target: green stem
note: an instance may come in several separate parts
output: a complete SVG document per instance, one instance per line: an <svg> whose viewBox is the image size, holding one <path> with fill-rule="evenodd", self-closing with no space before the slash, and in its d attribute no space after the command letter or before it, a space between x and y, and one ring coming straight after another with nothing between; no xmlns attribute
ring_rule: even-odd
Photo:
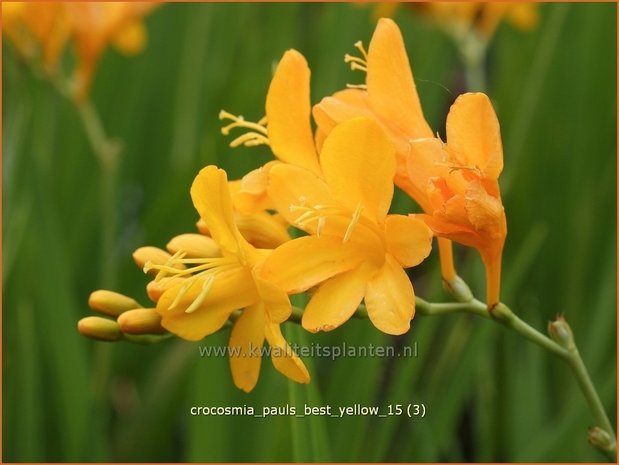
<svg viewBox="0 0 619 465"><path fill-rule="evenodd" d="M471 313L487 319L491 319L512 330L520 335L564 360L570 367L586 400L596 424L609 434L612 439L608 446L600 449L608 456L611 461L616 461L616 438L614 430L585 365L575 344L571 344L566 348L529 325L512 312L510 308L500 303L489 312L484 303L474 299L469 302L459 303L430 303L417 297L417 311L424 315L440 315L452 313Z"/></svg>
<svg viewBox="0 0 619 465"><path fill-rule="evenodd" d="M607 456L611 461L616 462L617 458L617 453L616 436L612 425L606 413L605 409L579 352L575 344L569 351L569 357L566 361L572 370L586 399L593 416L597 425L607 432L611 438L611 444L604 448L600 448Z"/></svg>

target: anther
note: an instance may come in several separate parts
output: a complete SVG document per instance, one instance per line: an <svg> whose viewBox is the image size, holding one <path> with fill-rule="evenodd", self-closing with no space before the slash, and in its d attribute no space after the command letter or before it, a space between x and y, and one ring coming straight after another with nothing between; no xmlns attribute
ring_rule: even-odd
<svg viewBox="0 0 619 465"><path fill-rule="evenodd" d="M250 146L255 146L264 144L269 145L268 137L268 131L266 126L267 122L266 116L263 117L257 122L246 121L243 116L236 116L222 109L219 114L219 119L222 120L227 119L233 121L231 123L221 129L222 134L228 135L233 128L240 128L249 129L249 132L233 140L230 144L231 147L237 147L241 145Z"/></svg>

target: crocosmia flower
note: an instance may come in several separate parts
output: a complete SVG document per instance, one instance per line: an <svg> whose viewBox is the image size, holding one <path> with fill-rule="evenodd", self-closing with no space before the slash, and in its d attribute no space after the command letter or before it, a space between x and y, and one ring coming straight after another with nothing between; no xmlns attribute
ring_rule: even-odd
<svg viewBox="0 0 619 465"><path fill-rule="evenodd" d="M318 285L303 314L302 324L308 331L332 330L349 319L364 299L372 323L379 329L390 334L402 334L409 329L415 305L413 288L403 268L417 265L430 254L432 233L424 223L412 217L388 214L393 194L393 181L396 165L393 145L375 122L367 118L356 118L340 124L325 139L320 156L321 176L299 166L282 164L272 167L270 174L269 194L279 210L290 223L311 234L283 244L267 257L259 275L291 293L299 293Z"/></svg>
<svg viewBox="0 0 619 465"><path fill-rule="evenodd" d="M425 189L431 207L426 215L421 216L436 234L478 249L485 265L487 278L487 302L490 307L499 302L502 252L507 232L505 212L502 204L498 182L498 178L503 168L503 152L498 120L488 97L481 93L468 93L458 97L449 112L446 125L447 139L446 144L437 139L419 139L411 142L411 154L408 160L409 177L413 184Z"/></svg>
<svg viewBox="0 0 619 465"><path fill-rule="evenodd" d="M194 205L208 227L210 235L221 251L221 256L204 258L185 258L182 249L163 265L146 264L145 271L158 271L158 278L177 278L178 284L172 285L168 282L166 289L157 302L157 311L162 317L161 323L162 327L184 339L196 341L221 329L236 310L243 309L234 324L230 338L230 361L233 378L236 385L246 391L252 390L259 376L262 348L265 338L271 347L272 360L276 368L291 379L303 383L309 382L309 375L304 365L284 340L279 325L290 316L291 307L287 294L257 273L269 251L255 248L241 235L234 221L231 198L226 173L214 166L208 166L200 171L191 188L191 194Z"/></svg>
<svg viewBox="0 0 619 465"><path fill-rule="evenodd" d="M327 134L340 122L359 115L371 117L385 130L396 149L397 167L394 182L413 198L428 215L423 217L439 238L443 278L448 282L456 277L449 239L479 249L487 271L487 294L489 307L498 302L501 255L506 234L505 219L498 186L498 176L502 168L502 149L498 123L490 102L484 94L470 94L452 108L453 115L448 120L448 136L454 143L448 143L450 150L426 150L428 146L441 148L444 144L434 136L424 117L401 34L396 24L388 19L380 19L367 52L358 44L364 58L346 56L355 69L367 71L366 85L345 90L323 99L314 109L314 116L320 130ZM441 192L449 199L456 190L462 194L449 203L440 201L436 193ZM470 199L455 213L452 208L457 199ZM450 190L441 189L446 178L452 178ZM438 223L438 213L445 204L448 208ZM455 184L455 178L462 178L466 184ZM424 147L424 155L420 155L419 146ZM478 204L489 208L476 209ZM461 231L466 224L466 235Z"/></svg>

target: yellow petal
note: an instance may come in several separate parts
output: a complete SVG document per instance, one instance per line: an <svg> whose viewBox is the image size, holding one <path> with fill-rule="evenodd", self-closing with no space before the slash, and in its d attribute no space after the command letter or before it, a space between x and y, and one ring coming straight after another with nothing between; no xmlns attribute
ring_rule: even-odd
<svg viewBox="0 0 619 465"><path fill-rule="evenodd" d="M503 206L500 200L488 194L479 182L471 182L468 186L464 199L466 212L469 220L476 231L487 234L490 239L504 237L506 233L505 214Z"/></svg>
<svg viewBox="0 0 619 465"><path fill-rule="evenodd" d="M265 333L264 328L265 322L263 305L261 303L249 307L244 310L239 318L235 322L230 335L229 344L230 354L229 358L232 376L235 385L239 388L246 392L250 392L255 386L259 376L262 357L260 352L264 342Z"/></svg>
<svg viewBox="0 0 619 465"><path fill-rule="evenodd" d="M320 171L310 123L310 71L304 57L298 52L294 50L289 50L283 55L270 85L266 101L266 114L268 122L268 135L272 151L282 161L306 168L316 173Z"/></svg>
<svg viewBox="0 0 619 465"><path fill-rule="evenodd" d="M432 132L424 118L404 44L402 36L397 26L392 20L383 18L379 21L371 41L368 52L367 83L370 105L379 117L397 128L409 138L432 137Z"/></svg>
<svg viewBox="0 0 619 465"><path fill-rule="evenodd" d="M368 280L376 269L370 266L361 266L333 277L321 284L306 307L302 319L302 324L305 329L311 332L330 331L338 327L347 321L357 309L363 298Z"/></svg>
<svg viewBox="0 0 619 465"><path fill-rule="evenodd" d="M282 218L263 211L248 215L236 214L234 216L237 226L243 237L256 248L262 248L271 249L276 247L289 240L290 236L288 232L287 225Z"/></svg>
<svg viewBox="0 0 619 465"><path fill-rule="evenodd" d="M244 266L239 268L217 274L213 283L206 297L200 306L194 312L188 313L184 312L200 294L203 289L204 279L199 279L194 282L186 293L174 307L170 308L176 299L183 284L178 285L164 292L157 302L157 311L162 317L162 326L183 339L195 341L215 332L223 326L233 311L255 304L259 299L250 270Z"/></svg>
<svg viewBox="0 0 619 465"><path fill-rule="evenodd" d="M245 215L258 212L272 208L272 203L267 194L268 180L268 175L271 167L279 163L275 161L267 163L263 166L249 172L239 181L233 181L229 183L231 188L234 210Z"/></svg>
<svg viewBox="0 0 619 465"><path fill-rule="evenodd" d="M264 305L264 310L269 320L274 323L281 323L288 319L292 310L290 302L287 293L266 280L264 280L257 276L255 276L256 287L259 295Z"/></svg>
<svg viewBox="0 0 619 465"><path fill-rule="evenodd" d="M285 340L281 332L279 324L267 323L265 326L265 335L271 348L271 356L272 362L275 368L290 379L299 383L306 384L310 383L310 376L304 364L292 350Z"/></svg>
<svg viewBox="0 0 619 465"><path fill-rule="evenodd" d="M468 93L459 96L451 108L447 117L446 127L448 151L462 166L476 166L481 170L485 177L496 180L499 176L503 168L503 153L499 123L491 103L487 96L482 93Z"/></svg>
<svg viewBox="0 0 619 465"><path fill-rule="evenodd" d="M440 166L445 164L447 160L447 156L442 147L442 143L439 139L433 138L424 138L411 141L410 146L410 151L405 159L406 165L406 177L409 184L406 191L427 213L431 213L434 208L428 197L427 189L429 180L434 177L439 176L446 171Z"/></svg>
<svg viewBox="0 0 619 465"><path fill-rule="evenodd" d="M351 242L343 243L341 238L306 236L288 242L279 247L267 257L259 272L261 277L289 293L295 293L302 292L317 284L345 271L352 269L364 260L365 251L362 246Z"/></svg>
<svg viewBox="0 0 619 465"><path fill-rule="evenodd" d="M407 332L410 327L410 322L414 315L415 305L413 287L408 277L396 260L388 254L384 266L369 280L366 291L365 300L369 318L378 329L388 334L399 335Z"/></svg>
<svg viewBox="0 0 619 465"><path fill-rule="evenodd" d="M340 123L347 120L362 116L370 117L374 116L367 102L367 92L357 89L347 89L336 93L332 96L323 98L320 103L314 106L312 112L318 128L327 135L328 135L335 126Z"/></svg>
<svg viewBox="0 0 619 465"><path fill-rule="evenodd" d="M194 180L191 189L191 195L195 208L207 225L211 236L224 252L242 257L252 248L241 235L234 222L231 199L225 171L211 165L202 169Z"/></svg>
<svg viewBox="0 0 619 465"><path fill-rule="evenodd" d="M343 122L333 129L324 142L320 162L326 181L334 197L353 211L360 205L364 208L362 214L376 221L382 221L390 208L393 192L393 179L395 172L395 149L382 129L371 119L361 117Z"/></svg>
<svg viewBox="0 0 619 465"><path fill-rule="evenodd" d="M387 251L399 262L402 267L411 267L419 264L428 256L431 250L432 232L426 224L419 220L412 217L400 215L389 215L386 220L385 225L385 233L387 240Z"/></svg>

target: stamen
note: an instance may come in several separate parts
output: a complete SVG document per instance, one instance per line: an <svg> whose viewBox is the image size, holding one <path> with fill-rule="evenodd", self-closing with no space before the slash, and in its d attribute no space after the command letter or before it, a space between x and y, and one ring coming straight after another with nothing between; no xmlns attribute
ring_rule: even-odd
<svg viewBox="0 0 619 465"><path fill-rule="evenodd" d="M352 216L352 220L348 226L343 239L343 243L346 243L350 238L352 234L354 228L357 224L359 221L363 207L361 204L358 204Z"/></svg>
<svg viewBox="0 0 619 465"><path fill-rule="evenodd" d="M183 258L187 253L181 250L179 250L168 259L164 265L156 265L150 260L146 262L143 268L143 273L148 273L150 270L155 269L161 270L160 266L169 267L174 267L178 260ZM155 281L160 280L163 276L161 271L155 276ZM175 268L175 271L179 271L179 270Z"/></svg>
<svg viewBox="0 0 619 465"><path fill-rule="evenodd" d="M354 45L361 53L366 60L367 60L368 56L368 54L366 50L363 45L363 42L359 40Z"/></svg>
<svg viewBox="0 0 619 465"><path fill-rule="evenodd" d="M174 309L189 290L199 278L206 278L200 293L187 309L185 311L186 313L190 313L196 310L203 302L206 298L214 282L216 275L222 272L239 266L235 259L225 259L228 261L216 266L212 266L208 269L201 271L187 279L183 285L179 290L173 301L168 308L170 310ZM197 271L200 267L194 267L191 271Z"/></svg>
<svg viewBox="0 0 619 465"><path fill-rule="evenodd" d="M367 72L367 59L368 57L367 52L363 46L362 42L358 40L354 45L359 51L363 57L357 57L349 54L345 54L344 59L345 63L350 63L351 68L354 72L354 70L359 70Z"/></svg>
<svg viewBox="0 0 619 465"><path fill-rule="evenodd" d="M367 85L365 84L346 84L347 88L354 89L368 90L367 89Z"/></svg>
<svg viewBox="0 0 619 465"><path fill-rule="evenodd" d="M239 128L250 129L251 131L233 140L229 145L234 148L241 145L250 146L255 146L264 144L269 145L267 125L267 121L266 115L257 122L246 121L243 116L236 116L222 109L219 114L219 119L223 120L227 119L233 121L231 123L221 129L222 134L228 135L232 129Z"/></svg>
<svg viewBox="0 0 619 465"><path fill-rule="evenodd" d="M185 311L185 313L189 314L194 312L203 302L206 298L215 280L215 276L213 275L207 278L204 283L201 291L197 298L193 302Z"/></svg>
<svg viewBox="0 0 619 465"><path fill-rule="evenodd" d="M232 141L229 145L233 148L243 145L249 147L261 145L270 145L269 139L265 136L256 132L251 131L238 137Z"/></svg>

